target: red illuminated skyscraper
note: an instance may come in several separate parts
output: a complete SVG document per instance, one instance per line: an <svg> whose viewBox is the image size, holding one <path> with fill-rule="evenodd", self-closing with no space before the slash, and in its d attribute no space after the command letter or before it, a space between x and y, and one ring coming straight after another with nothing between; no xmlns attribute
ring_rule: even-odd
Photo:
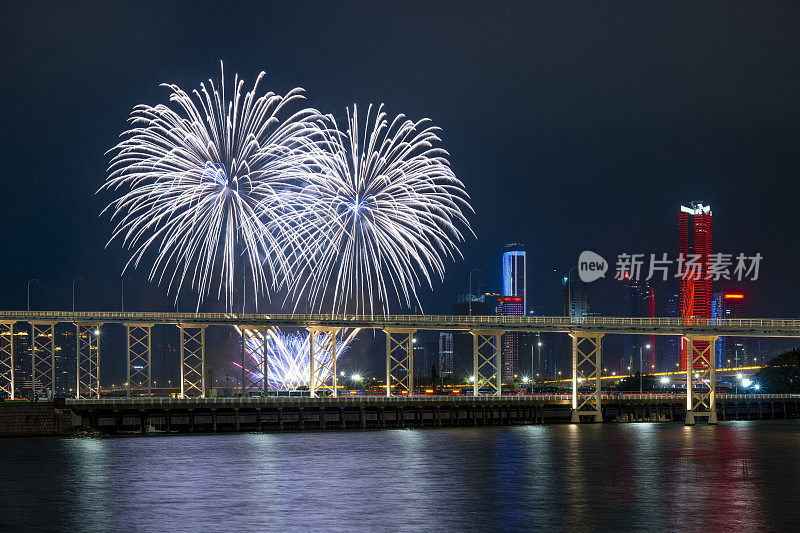
<svg viewBox="0 0 800 533"><path fill-rule="evenodd" d="M682 259L681 274L686 273L679 278L679 313L682 318L711 317L711 279L707 279L708 267L712 244L712 214L710 206L704 205L700 202L692 202L689 207L681 206L679 214L679 254ZM681 369L686 370L686 343L682 340L681 357ZM700 343L696 343L700 349Z"/></svg>

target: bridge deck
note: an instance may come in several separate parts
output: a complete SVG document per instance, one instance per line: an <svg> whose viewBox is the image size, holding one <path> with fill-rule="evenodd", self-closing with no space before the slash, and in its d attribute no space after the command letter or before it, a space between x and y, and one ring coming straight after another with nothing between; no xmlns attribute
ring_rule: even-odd
<svg viewBox="0 0 800 533"><path fill-rule="evenodd" d="M415 315L375 315L283 314L178 313L134 312L7 311L0 311L0 322L21 321L162 324L185 324L254 327L320 327L384 329L389 328L404 328L422 330L493 330L535 332L585 332L615 334L701 335L780 337L800 337L800 320L771 318L757 319L662 318L588 317L513 317L491 316Z"/></svg>

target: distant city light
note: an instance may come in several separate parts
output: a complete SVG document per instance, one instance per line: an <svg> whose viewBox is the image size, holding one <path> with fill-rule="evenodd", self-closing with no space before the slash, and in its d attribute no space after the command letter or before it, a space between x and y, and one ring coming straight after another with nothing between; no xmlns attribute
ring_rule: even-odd
<svg viewBox="0 0 800 533"><path fill-rule="evenodd" d="M660 383L663 384L668 384L670 381L669 377L664 376L660 378Z"/></svg>
<svg viewBox="0 0 800 533"><path fill-rule="evenodd" d="M759 384L755 384L754 387L755 390L760 390L760 386Z"/></svg>
<svg viewBox="0 0 800 533"><path fill-rule="evenodd" d="M362 377L360 374L353 374L352 376L352 380L355 381L361 381Z"/></svg>

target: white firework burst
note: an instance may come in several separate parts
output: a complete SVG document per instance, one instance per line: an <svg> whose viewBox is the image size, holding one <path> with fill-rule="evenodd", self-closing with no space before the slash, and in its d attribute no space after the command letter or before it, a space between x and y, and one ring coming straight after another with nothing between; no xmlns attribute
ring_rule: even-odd
<svg viewBox="0 0 800 533"><path fill-rule="evenodd" d="M175 84L164 84L170 91L170 105L137 105L130 114L131 128L122 134L123 140L108 152L113 152L108 178L100 190L120 191L119 196L105 208L118 221L109 242L119 238L132 253L125 268L138 267L147 252L155 255L148 277L168 284L168 292L175 289L176 301L185 282L198 292L198 308L218 278L217 298L224 298L228 309L233 305L234 274L239 263L249 266L254 297L276 288L291 275L284 252L293 240L280 218L306 158L304 147L317 130L318 111L306 108L290 112L304 96L300 87L281 95L270 92L260 94L259 86L265 74L261 72L251 90L243 91L244 81L235 75L232 98L226 99L224 69L218 86L213 80L188 93Z"/></svg>
<svg viewBox="0 0 800 533"><path fill-rule="evenodd" d="M300 387L307 387L310 383L310 333L304 332L287 333L277 329L270 329L266 340L261 334L246 337L246 350L253 363L253 368L258 369L252 377L253 381L263 381L263 360L265 342L267 347L267 378L270 390L295 390ZM336 349L337 359L348 350L351 343L361 328L356 328L349 331L345 330L341 331L336 343ZM330 360L331 354L325 351L321 351L317 354L324 369L327 364L326 357ZM329 371L322 370L321 379L326 380L331 377ZM325 343L324 335L319 334L316 340L320 345Z"/></svg>
<svg viewBox="0 0 800 533"><path fill-rule="evenodd" d="M315 311L324 307L334 312L375 313L376 309L388 313L390 302L395 299L409 307L418 303L417 287L424 283L431 287L434 278L443 279L445 259L461 255L457 244L465 239L462 230L473 233L464 213L472 211L467 193L450 168L446 151L439 147L439 130L426 119L413 122L401 114L390 121L380 105L374 115L372 105L368 108L362 132L356 105L348 113L347 131L341 134L332 116L326 118L333 125L320 128L319 137L324 140L310 144L302 192L296 194L292 222L296 228L294 265L298 274L293 280L290 294L296 298L295 306L304 296Z"/></svg>

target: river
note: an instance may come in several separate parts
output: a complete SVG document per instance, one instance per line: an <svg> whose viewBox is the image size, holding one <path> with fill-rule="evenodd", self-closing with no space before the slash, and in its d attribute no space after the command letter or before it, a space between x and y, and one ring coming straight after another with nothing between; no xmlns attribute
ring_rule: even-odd
<svg viewBox="0 0 800 533"><path fill-rule="evenodd" d="M14 439L0 441L0 529L50 531L387 531L587 531L797 530L800 517L800 421L723 422L718 426L687 427L676 423L641 423L357 431L71 439Z"/></svg>

